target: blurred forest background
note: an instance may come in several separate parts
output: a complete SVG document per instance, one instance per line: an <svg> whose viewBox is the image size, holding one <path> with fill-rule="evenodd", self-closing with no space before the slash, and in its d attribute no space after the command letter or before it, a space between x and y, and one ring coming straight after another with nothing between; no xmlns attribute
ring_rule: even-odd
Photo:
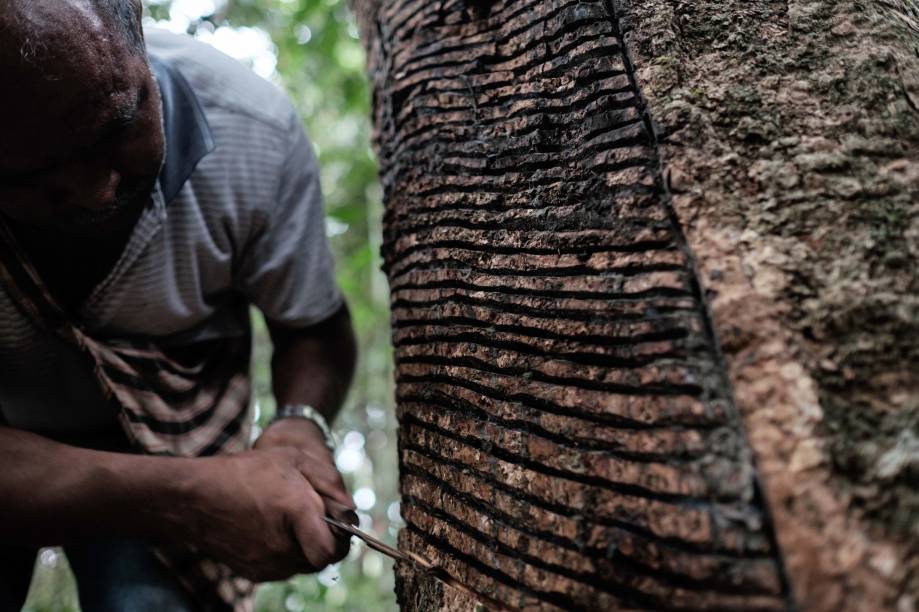
<svg viewBox="0 0 919 612"><path fill-rule="evenodd" d="M254 71L286 90L298 108L319 156L326 199L327 231L336 254L338 279L348 298L361 349L357 375L347 403L333 427L339 439L337 462L360 509L362 528L393 544L400 524L397 490L396 446L388 315L388 290L379 260L382 208L374 158L370 149L369 93L365 75L365 59L354 20L343 0L144 0L146 25L192 35L249 65ZM258 612L348 610L396 611L391 561L354 540L349 558L321 573L260 587L255 606ZM40 553L26 612L69 612L79 610L73 581L61 550L47 549ZM263 426L276 408L270 394L269 365L270 347L260 315L252 313L257 336L253 365L258 423Z"/></svg>

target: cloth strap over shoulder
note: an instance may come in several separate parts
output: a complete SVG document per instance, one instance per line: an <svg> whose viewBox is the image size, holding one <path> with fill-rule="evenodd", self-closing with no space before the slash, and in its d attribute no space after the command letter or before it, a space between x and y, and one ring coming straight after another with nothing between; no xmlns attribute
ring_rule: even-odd
<svg viewBox="0 0 919 612"><path fill-rule="evenodd" d="M154 338L137 338L101 341L92 337L62 309L31 263L7 224L0 218L0 284L23 314L40 330L57 336L80 349L92 359L93 373L105 396L115 399L119 408L118 420L127 437L139 452L155 455L194 457L239 452L247 448L250 433L249 404L251 387L249 373L251 338L246 336L215 340L196 346L194 351L158 347ZM192 549L168 549L161 546L156 553L202 605L204 610L243 612L251 610L254 587L250 582L235 576L227 567L205 558Z"/></svg>

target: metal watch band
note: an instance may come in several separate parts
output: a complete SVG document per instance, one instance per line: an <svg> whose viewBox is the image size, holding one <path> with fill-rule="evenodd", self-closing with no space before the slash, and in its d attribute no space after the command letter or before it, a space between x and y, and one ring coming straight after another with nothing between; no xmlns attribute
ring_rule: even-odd
<svg viewBox="0 0 919 612"><path fill-rule="evenodd" d="M331 430L325 418L316 409L309 405L305 404L287 404L278 408L275 414L269 423L269 426L277 421L288 418L300 418L309 420L315 423L320 430L323 436L326 445L334 455L335 449L335 441Z"/></svg>

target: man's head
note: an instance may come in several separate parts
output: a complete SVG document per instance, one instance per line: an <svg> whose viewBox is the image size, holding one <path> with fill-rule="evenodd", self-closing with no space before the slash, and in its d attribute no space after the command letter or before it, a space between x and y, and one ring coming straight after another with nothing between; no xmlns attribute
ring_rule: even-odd
<svg viewBox="0 0 919 612"><path fill-rule="evenodd" d="M164 155L160 97L146 60L140 23L141 11L139 0L0 0L0 143L0 213L24 224L59 233L97 235L117 229L148 199Z"/></svg>

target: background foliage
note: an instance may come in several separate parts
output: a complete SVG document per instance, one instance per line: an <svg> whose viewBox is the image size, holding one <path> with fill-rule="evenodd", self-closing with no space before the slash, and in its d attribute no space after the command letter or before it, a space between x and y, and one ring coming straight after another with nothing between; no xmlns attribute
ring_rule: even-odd
<svg viewBox="0 0 919 612"><path fill-rule="evenodd" d="M348 298L361 349L357 375L349 399L334 427L341 441L337 459L360 508L363 528L392 543L399 524L397 493L395 425L393 418L388 315L388 289L380 268L379 243L382 208L374 161L369 146L369 94L364 72L364 53L357 39L357 27L343 0L145 0L147 24L193 35L248 64L258 73L285 88L298 108L319 155L328 219L328 232L336 255L338 279ZM297 577L287 582L265 585L258 590L258 611L395 610L391 562L355 542L348 560L317 575ZM27 608L30 612L78 610L73 583L61 551L49 549L41 553ZM259 424L263 425L274 411L268 372L270 349L260 316L254 314L257 342L253 363Z"/></svg>

